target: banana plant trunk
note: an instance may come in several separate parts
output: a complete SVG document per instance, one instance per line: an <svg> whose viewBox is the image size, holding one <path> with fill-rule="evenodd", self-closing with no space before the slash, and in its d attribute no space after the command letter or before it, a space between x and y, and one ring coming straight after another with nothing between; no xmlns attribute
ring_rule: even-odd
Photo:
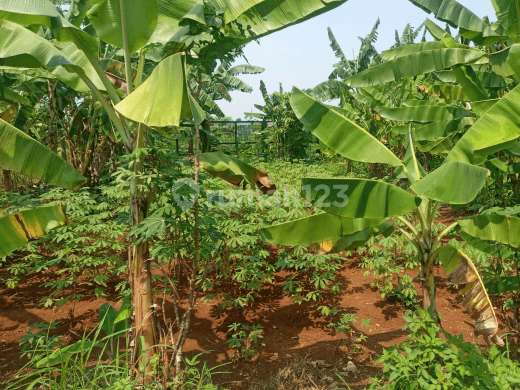
<svg viewBox="0 0 520 390"><path fill-rule="evenodd" d="M424 280L423 281L423 309L430 312L433 318L438 319L436 304L436 290L434 274L434 262L432 257L430 253L426 253L423 263L422 270Z"/></svg>
<svg viewBox="0 0 520 390"><path fill-rule="evenodd" d="M11 192L13 188L11 175L9 170L4 169L3 172L3 181L4 191L7 192Z"/></svg>
<svg viewBox="0 0 520 390"><path fill-rule="evenodd" d="M138 363L140 369L145 371L145 382L149 382L151 379L153 368L150 363L156 354L155 318L153 308L153 292L151 282L151 273L149 257L149 247L148 242L144 241L132 246L130 252L129 265L129 269L132 292L133 292L135 349L136 349L136 363ZM131 185L131 204L133 224L135 226L142 222L147 216L149 207L147 196L137 189L141 186L140 176L142 175L143 165L142 160L135 163L135 176L133 185ZM147 128L143 125L139 125L135 149L145 147L147 135Z"/></svg>

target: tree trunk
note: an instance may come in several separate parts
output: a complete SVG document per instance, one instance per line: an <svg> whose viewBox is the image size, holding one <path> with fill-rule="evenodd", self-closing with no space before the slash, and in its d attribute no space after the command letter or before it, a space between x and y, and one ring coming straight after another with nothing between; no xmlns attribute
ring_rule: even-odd
<svg viewBox="0 0 520 390"><path fill-rule="evenodd" d="M13 188L11 175L10 170L3 169L3 183L4 191L7 192L11 192Z"/></svg>
<svg viewBox="0 0 520 390"><path fill-rule="evenodd" d="M144 370L147 375L145 377L145 383L151 380L152 365L150 364L151 360L156 354L155 319L153 309L153 292L151 282L151 272L150 267L148 242L142 242L136 245L133 245L130 251L129 266L129 275L133 294L135 347L137 352L136 357L140 370ZM135 226L142 222L147 216L148 212L148 203L145 194L137 190L141 184L139 177L142 173L143 165L142 160L135 163L135 177L133 185L131 185L131 204L133 224ZM147 128L143 125L139 125L135 149L145 147Z"/></svg>

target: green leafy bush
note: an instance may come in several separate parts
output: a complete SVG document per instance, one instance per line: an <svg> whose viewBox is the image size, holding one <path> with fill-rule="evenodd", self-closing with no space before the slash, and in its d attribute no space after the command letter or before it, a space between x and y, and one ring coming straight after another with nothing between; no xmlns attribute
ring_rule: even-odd
<svg viewBox="0 0 520 390"><path fill-rule="evenodd" d="M479 389L483 390L498 389L513 389L515 384L520 388L520 364L509 359L506 352L493 345L488 351L481 351L477 345L463 341L462 335L458 336L443 332L445 339L440 337L441 330L434 319L425 311L419 309L413 314L409 312L405 315L406 324L403 329L410 331L409 339L399 345L385 349L377 361L384 363L383 374L381 378L373 378L370 389L391 389L407 390L420 389L424 390L449 389Z"/></svg>

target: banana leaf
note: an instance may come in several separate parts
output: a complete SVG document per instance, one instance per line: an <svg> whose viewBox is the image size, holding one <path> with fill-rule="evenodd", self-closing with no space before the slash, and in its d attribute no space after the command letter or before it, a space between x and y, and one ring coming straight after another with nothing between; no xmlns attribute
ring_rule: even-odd
<svg viewBox="0 0 520 390"><path fill-rule="evenodd" d="M385 219L359 219L343 218L327 213L322 213L292 221L263 228L259 232L262 239L273 244L289 246L308 245L336 239L361 231L367 228L381 225Z"/></svg>
<svg viewBox="0 0 520 390"><path fill-rule="evenodd" d="M66 216L63 206L46 206L14 213L0 218L0 258L4 257L27 244L31 240L45 236L52 228L68 224L68 220Z"/></svg>
<svg viewBox="0 0 520 390"><path fill-rule="evenodd" d="M372 67L364 71L347 78L344 82L351 87L361 87L372 86L384 83L401 80L407 78L445 69L456 65L473 63L484 56L484 52L473 49L445 48L447 49L438 49L414 53Z"/></svg>
<svg viewBox="0 0 520 390"><path fill-rule="evenodd" d="M517 0L491 0L492 5L495 9L496 16L498 21L502 27L506 30L508 35L512 36L520 34L519 27L519 16L517 10L518 4Z"/></svg>
<svg viewBox="0 0 520 390"><path fill-rule="evenodd" d="M302 196L314 206L331 214L351 218L384 218L403 215L416 209L421 204L421 199L406 191L394 185L379 181L363 179L331 179L303 178L302 183Z"/></svg>
<svg viewBox="0 0 520 390"><path fill-rule="evenodd" d="M20 173L42 180L47 183L70 189L75 189L86 180L75 168L56 154L20 130L0 119L0 155L0 165L7 169L11 169Z"/></svg>
<svg viewBox="0 0 520 390"><path fill-rule="evenodd" d="M179 126L180 120L193 118L196 126L203 122L205 116L204 112L189 92L186 82L185 57L178 53L163 60L156 66L149 78L127 97L116 105L115 109L126 118L150 127L156 127Z"/></svg>
<svg viewBox="0 0 520 390"><path fill-rule="evenodd" d="M471 236L482 240L493 241L510 246L516 249L520 249L520 218L511 216L492 214L484 214L458 220L459 225L463 231Z"/></svg>
<svg viewBox="0 0 520 390"><path fill-rule="evenodd" d="M17 24L4 20L0 20L0 66L14 67L19 68L47 68L52 73L54 77L76 90L82 92L86 92L91 91L75 72L78 71L83 71L96 86L99 90L105 90L104 86L83 52L78 49L73 43L63 43L57 42L58 48L44 38Z"/></svg>
<svg viewBox="0 0 520 390"><path fill-rule="evenodd" d="M424 123L440 121L445 121L463 118L469 116L470 112L462 107L439 105L430 105L428 106L398 107L399 108L376 108L377 113L382 117L396 121L411 121L419 123Z"/></svg>
<svg viewBox="0 0 520 390"><path fill-rule="evenodd" d="M382 224L374 227L369 227L362 230L334 240L329 240L316 244L311 244L309 247L309 251L320 254L331 253L338 253L355 249L363 245L372 237L381 234L385 237L388 237L394 230L394 226L391 224L386 222Z"/></svg>
<svg viewBox="0 0 520 390"><path fill-rule="evenodd" d="M353 122L333 109L327 107L295 87L292 92L290 100L291 105L298 119L318 138L326 145L334 150L341 155L355 161L385 163L394 166L399 166L403 163L376 138Z"/></svg>
<svg viewBox="0 0 520 390"><path fill-rule="evenodd" d="M479 164L487 160L487 156L510 146L511 141L516 140L520 135L520 117L518 109L520 102L520 84L508 93L483 114L455 145L446 158L446 161L456 161L465 162L473 164Z"/></svg>
<svg viewBox="0 0 520 390"><path fill-rule="evenodd" d="M415 5L429 13L433 13L437 19L445 22L455 28L459 28L459 34L464 37L471 40L479 45L490 45L500 40L507 40L507 36L503 36L498 34L487 24L475 14L455 0L409 0Z"/></svg>
<svg viewBox="0 0 520 390"><path fill-rule="evenodd" d="M419 195L432 199L450 204L466 204L474 199L485 184L488 173L487 169L469 164L458 162L449 162L442 165L419 181L412 185L411 189Z"/></svg>
<svg viewBox="0 0 520 390"><path fill-rule="evenodd" d="M129 50L131 54L145 46L152 35L157 25L158 15L158 6L156 0L99 0L88 10L87 15L98 36L105 42L123 49L123 32L125 32ZM121 11L123 8L124 18L122 18Z"/></svg>
<svg viewBox="0 0 520 390"><path fill-rule="evenodd" d="M29 105L31 104L30 100L16 92L11 89L1 86L0 87L0 101L3 101L7 103L14 104L18 104Z"/></svg>
<svg viewBox="0 0 520 390"><path fill-rule="evenodd" d="M40 25L48 27L59 41L66 42L72 42L83 51L93 56L97 56L99 51L99 44L97 39L71 23L60 15L56 8L50 1L46 0L32 1L34 0L3 0L0 4L0 19L7 20L23 26Z"/></svg>
<svg viewBox="0 0 520 390"><path fill-rule="evenodd" d="M219 177L236 186L250 184L253 189L259 189L265 194L273 194L276 190L276 186L269 179L267 174L234 157L215 152L216 153L202 153L199 158L201 167L205 169L212 177Z"/></svg>
<svg viewBox="0 0 520 390"><path fill-rule="evenodd" d="M482 335L487 338L490 337L492 341L498 345L503 346L505 342L497 335L498 329L498 322L493 307L477 269L471 260L463 253L453 247L447 245L440 248L439 257L446 273L448 276L448 283L451 285L464 286L459 292L464 298L462 303L468 310L470 314L475 321L474 326L475 335Z"/></svg>

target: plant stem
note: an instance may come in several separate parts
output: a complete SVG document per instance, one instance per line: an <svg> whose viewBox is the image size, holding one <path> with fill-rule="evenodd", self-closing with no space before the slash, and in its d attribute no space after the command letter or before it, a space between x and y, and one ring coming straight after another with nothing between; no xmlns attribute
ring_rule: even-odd
<svg viewBox="0 0 520 390"><path fill-rule="evenodd" d="M132 77L131 56L128 40L128 35L125 17L125 12L124 1L120 0L120 4L121 24L123 40L123 46L125 65L125 71L127 83L127 92L129 96L133 91Z"/></svg>

